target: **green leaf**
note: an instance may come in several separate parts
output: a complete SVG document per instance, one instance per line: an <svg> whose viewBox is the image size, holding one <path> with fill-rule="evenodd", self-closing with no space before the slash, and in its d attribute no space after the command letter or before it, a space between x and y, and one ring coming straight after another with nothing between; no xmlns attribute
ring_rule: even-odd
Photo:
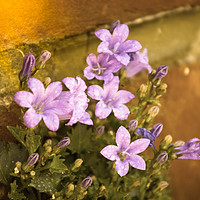
<svg viewBox="0 0 200 200"><path fill-rule="evenodd" d="M16 179L14 182L10 184L11 186L11 193L8 194L8 197L11 199L15 200L19 200L26 199L26 198L22 192L21 194L18 190L17 192L18 185L16 183Z"/></svg>
<svg viewBox="0 0 200 200"><path fill-rule="evenodd" d="M36 153L36 151L41 143L41 136L39 135L27 135L26 140L26 146L29 152L29 154L33 154L35 151Z"/></svg>
<svg viewBox="0 0 200 200"><path fill-rule="evenodd" d="M18 141L25 146L26 146L25 142L25 138L26 132L22 128L17 126L15 127L11 126L7 126L7 128Z"/></svg>
<svg viewBox="0 0 200 200"><path fill-rule="evenodd" d="M71 153L82 153L80 152L91 150L91 148L93 148L91 144L92 144L91 137L91 133L92 133L91 129L88 129L86 125L78 124L77 124L75 128L72 130L72 134L70 136L69 135L71 142L68 148L69 149L73 152Z"/></svg>
<svg viewBox="0 0 200 200"><path fill-rule="evenodd" d="M66 165L63 163L65 160L66 159L60 159L61 155L57 155L59 156L55 156L52 161L50 165L50 168L49 169L51 173L61 173L67 170L68 170Z"/></svg>
<svg viewBox="0 0 200 200"><path fill-rule="evenodd" d="M13 172L15 165L16 162L18 161L23 162L27 159L28 155L28 153L26 149L18 144L13 143L9 143L7 144L1 141L0 142L0 151L1 149L0 158L0 182L4 184L8 185L10 180L11 180L11 176L10 173Z"/></svg>
<svg viewBox="0 0 200 200"><path fill-rule="evenodd" d="M57 187L61 180L63 176L62 174L55 173L53 174L49 173L45 173L39 174L39 173L35 175L31 181L32 182L28 185L32 187L33 187L41 192L46 192L52 194L53 194L57 191Z"/></svg>

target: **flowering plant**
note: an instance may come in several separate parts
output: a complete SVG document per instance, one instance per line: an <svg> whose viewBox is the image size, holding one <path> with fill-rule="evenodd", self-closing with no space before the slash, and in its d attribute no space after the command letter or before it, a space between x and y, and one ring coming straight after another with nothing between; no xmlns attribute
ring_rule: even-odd
<svg viewBox="0 0 200 200"><path fill-rule="evenodd" d="M86 60L88 65L84 70L85 81L79 75L75 78L67 77L60 81L52 82L48 79L43 82L33 77L45 64L52 55L47 51L42 52L37 65L34 56L30 53L24 56L23 66L19 76L21 90L14 95L15 102L22 107L21 111L24 124L14 127L8 125L8 129L19 142L19 144L0 144L2 148L0 159L0 182L6 185L10 185L10 191L8 195L9 199L56 199L60 200L67 199L133 199L137 200L152 199L169 199L168 186L166 174L171 161L177 159L192 159L199 160L200 146L199 139L193 138L186 143L179 141L172 143L172 137L168 135L162 139L159 146L154 143L161 133L163 127L161 123L153 124L154 119L158 113L160 104L159 99L166 91L167 86L162 80L168 72L168 67L164 65L153 71L148 62L147 50L140 52L142 46L137 40L126 40L129 34L129 27L116 21L111 26L110 31L106 29L96 30L95 35L102 41L97 48L99 55L89 54ZM142 84L135 95L123 88L123 83L143 69L147 69L149 75L147 83ZM6 155L10 157L7 160L3 159ZM137 104L131 104L134 100Z"/></svg>

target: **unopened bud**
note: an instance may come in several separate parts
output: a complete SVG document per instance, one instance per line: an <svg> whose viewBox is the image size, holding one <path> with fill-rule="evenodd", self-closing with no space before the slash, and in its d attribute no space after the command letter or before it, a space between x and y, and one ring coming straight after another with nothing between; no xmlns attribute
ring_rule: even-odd
<svg viewBox="0 0 200 200"><path fill-rule="evenodd" d="M46 77L44 81L44 83L45 89L51 82L51 78L50 77Z"/></svg>
<svg viewBox="0 0 200 200"><path fill-rule="evenodd" d="M136 129L138 125L138 121L136 120L131 120L128 125L129 130L130 132L135 130Z"/></svg>
<svg viewBox="0 0 200 200"><path fill-rule="evenodd" d="M96 128L96 132L98 136L99 134L99 136L103 134L105 127L104 126L100 126Z"/></svg>
<svg viewBox="0 0 200 200"><path fill-rule="evenodd" d="M20 169L22 165L21 161L20 163L18 160L15 164L18 169Z"/></svg>
<svg viewBox="0 0 200 200"><path fill-rule="evenodd" d="M175 147L179 147L184 145L186 143L184 141L178 140L180 141L176 141L173 146Z"/></svg>
<svg viewBox="0 0 200 200"><path fill-rule="evenodd" d="M154 118L159 112L159 107L158 106L154 106L149 109L148 114L152 117L150 118Z"/></svg>
<svg viewBox="0 0 200 200"><path fill-rule="evenodd" d="M75 186L73 185L75 184L70 183L68 186L68 192L70 192L74 191Z"/></svg>
<svg viewBox="0 0 200 200"><path fill-rule="evenodd" d="M35 174L35 171L31 171L30 174L31 176L35 176L36 172Z"/></svg>
<svg viewBox="0 0 200 200"><path fill-rule="evenodd" d="M32 74L31 73L36 61L34 56L31 54L26 54L24 57L23 66L21 71L19 75L19 79L22 80L24 79L22 78L28 77Z"/></svg>
<svg viewBox="0 0 200 200"><path fill-rule="evenodd" d="M32 166L37 162L39 158L39 154L37 153L33 153L35 154L30 155L27 161L27 165Z"/></svg>
<svg viewBox="0 0 200 200"><path fill-rule="evenodd" d="M167 89L167 85L168 84L164 83L160 85L160 89L162 90L166 90Z"/></svg>
<svg viewBox="0 0 200 200"><path fill-rule="evenodd" d="M70 138L68 137L64 137L58 144L58 148L60 149L65 147L69 145L70 143Z"/></svg>
<svg viewBox="0 0 200 200"><path fill-rule="evenodd" d="M172 141L172 136L171 135L167 135L161 142L160 144L160 148L165 150L166 149L167 149Z"/></svg>
<svg viewBox="0 0 200 200"><path fill-rule="evenodd" d="M148 89L148 86L144 84L142 84L140 85L139 94L140 99L141 98L145 97Z"/></svg>
<svg viewBox="0 0 200 200"><path fill-rule="evenodd" d="M46 153L51 153L52 149L52 147L51 146L47 146L45 147Z"/></svg>
<svg viewBox="0 0 200 200"><path fill-rule="evenodd" d="M151 130L152 135L156 138L159 136L163 128L163 125L161 123L157 123L159 124L154 125Z"/></svg>
<svg viewBox="0 0 200 200"><path fill-rule="evenodd" d="M82 165L83 161L82 159L76 159L74 163L74 166L72 167L72 171L74 171L80 167Z"/></svg>
<svg viewBox="0 0 200 200"><path fill-rule="evenodd" d="M120 21L118 20L114 20L116 21L113 21L110 27L110 32L113 32L115 28L119 25L120 25Z"/></svg>
<svg viewBox="0 0 200 200"><path fill-rule="evenodd" d="M158 163L163 164L168 160L168 154L165 150L164 152L158 155L157 159Z"/></svg>
<svg viewBox="0 0 200 200"><path fill-rule="evenodd" d="M47 60L49 60L51 56L51 53L49 51L45 50L41 53L39 60L40 63L41 61L43 65Z"/></svg>
<svg viewBox="0 0 200 200"><path fill-rule="evenodd" d="M16 166L14 169L14 174L18 174L19 172L19 170Z"/></svg>
<svg viewBox="0 0 200 200"><path fill-rule="evenodd" d="M85 178L81 183L81 189L87 189L90 185L91 187L92 182L92 178L89 176Z"/></svg>
<svg viewBox="0 0 200 200"><path fill-rule="evenodd" d="M154 80L159 79L161 79L167 75L168 71L168 66L164 65L161 66L157 68L159 69L156 70Z"/></svg>
<svg viewBox="0 0 200 200"><path fill-rule="evenodd" d="M164 190L167 186L168 188L169 183L168 185L168 182L164 181L161 181L158 186L158 187L160 190L160 191Z"/></svg>

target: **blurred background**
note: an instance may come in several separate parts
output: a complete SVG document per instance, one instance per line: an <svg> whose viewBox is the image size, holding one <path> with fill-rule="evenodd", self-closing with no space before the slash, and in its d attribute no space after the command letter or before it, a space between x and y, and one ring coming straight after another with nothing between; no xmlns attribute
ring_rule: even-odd
<svg viewBox="0 0 200 200"><path fill-rule="evenodd" d="M134 39L139 41L143 47L148 49L148 55L151 66L155 69L161 65L169 65L169 72L167 76L164 80L168 85L167 93L162 97L161 101L162 105L158 116L155 123L159 122L164 124L164 129L160 138L171 133L174 141L181 140L187 141L191 138L196 137L200 138L200 50L200 0L173 0L175 1L155 0L123 0L103 0L99 1L95 0L43 0L39 1L35 0L30 1L14 0L6 1L0 0L0 114L1 118L0 123L0 140L9 141L14 141L14 138L7 132L6 125L15 125L21 122L18 121L20 111L18 106L14 103L12 97L19 87L18 78L18 74L21 69L23 61L21 51L27 54L31 49L37 58L43 50L47 50L52 53L52 57L48 62L45 69L40 72L36 77L41 78L50 76L54 80L60 80L67 76L75 76L82 73L82 70L87 66L85 59L89 53L96 53L96 48L100 41L94 37L94 31L100 28L108 28L111 23L117 19L129 25L130 31L129 39ZM184 160L177 160L172 163L169 174L172 198L176 200L200 199L200 192L199 188L200 178L200 161ZM140 74L132 78L130 82L129 88L138 88L140 84L146 82L147 78L147 72L141 72Z"/></svg>

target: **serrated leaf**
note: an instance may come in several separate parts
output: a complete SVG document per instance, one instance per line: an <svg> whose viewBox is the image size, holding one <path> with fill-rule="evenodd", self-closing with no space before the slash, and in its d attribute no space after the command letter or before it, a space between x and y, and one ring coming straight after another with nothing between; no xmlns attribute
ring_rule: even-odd
<svg viewBox="0 0 200 200"><path fill-rule="evenodd" d="M41 136L39 135L27 135L26 140L26 146L29 152L29 154L33 154L35 151L36 153L36 151L41 143Z"/></svg>
<svg viewBox="0 0 200 200"><path fill-rule="evenodd" d="M25 137L26 133L22 128L17 126L15 127L11 126L7 126L7 128L18 141L25 146L26 146L25 141Z"/></svg>
<svg viewBox="0 0 200 200"><path fill-rule="evenodd" d="M9 198L15 200L19 200L26 199L25 195L24 194L17 191L18 185L16 183L16 179L14 182L10 184L11 186L11 191L8 195Z"/></svg>
<svg viewBox="0 0 200 200"><path fill-rule="evenodd" d="M46 192L52 194L53 194L57 191L57 187L61 180L63 176L62 174L54 173L55 174L47 173L43 173L41 174L36 174L31 181L32 182L28 185L32 187L33 187L41 192Z"/></svg>
<svg viewBox="0 0 200 200"><path fill-rule="evenodd" d="M9 143L7 144L1 141L0 142L0 151L1 149L0 156L0 182L4 184L8 185L11 178L11 177L10 173L13 172L15 165L16 162L18 161L23 162L27 159L28 155L28 153L26 149L18 144L13 143Z"/></svg>
<svg viewBox="0 0 200 200"><path fill-rule="evenodd" d="M91 141L91 129L88 129L86 125L78 124L77 124L75 128L72 130L72 134L69 136L71 141L70 145L67 147L74 153L80 153L84 151L90 150L92 148Z"/></svg>
<svg viewBox="0 0 200 200"><path fill-rule="evenodd" d="M66 160L64 159L59 158L62 156L60 155L56 156L55 156L52 161L50 165L50 168L49 169L51 173L61 173L67 170L68 170L66 165L64 163L62 163Z"/></svg>

